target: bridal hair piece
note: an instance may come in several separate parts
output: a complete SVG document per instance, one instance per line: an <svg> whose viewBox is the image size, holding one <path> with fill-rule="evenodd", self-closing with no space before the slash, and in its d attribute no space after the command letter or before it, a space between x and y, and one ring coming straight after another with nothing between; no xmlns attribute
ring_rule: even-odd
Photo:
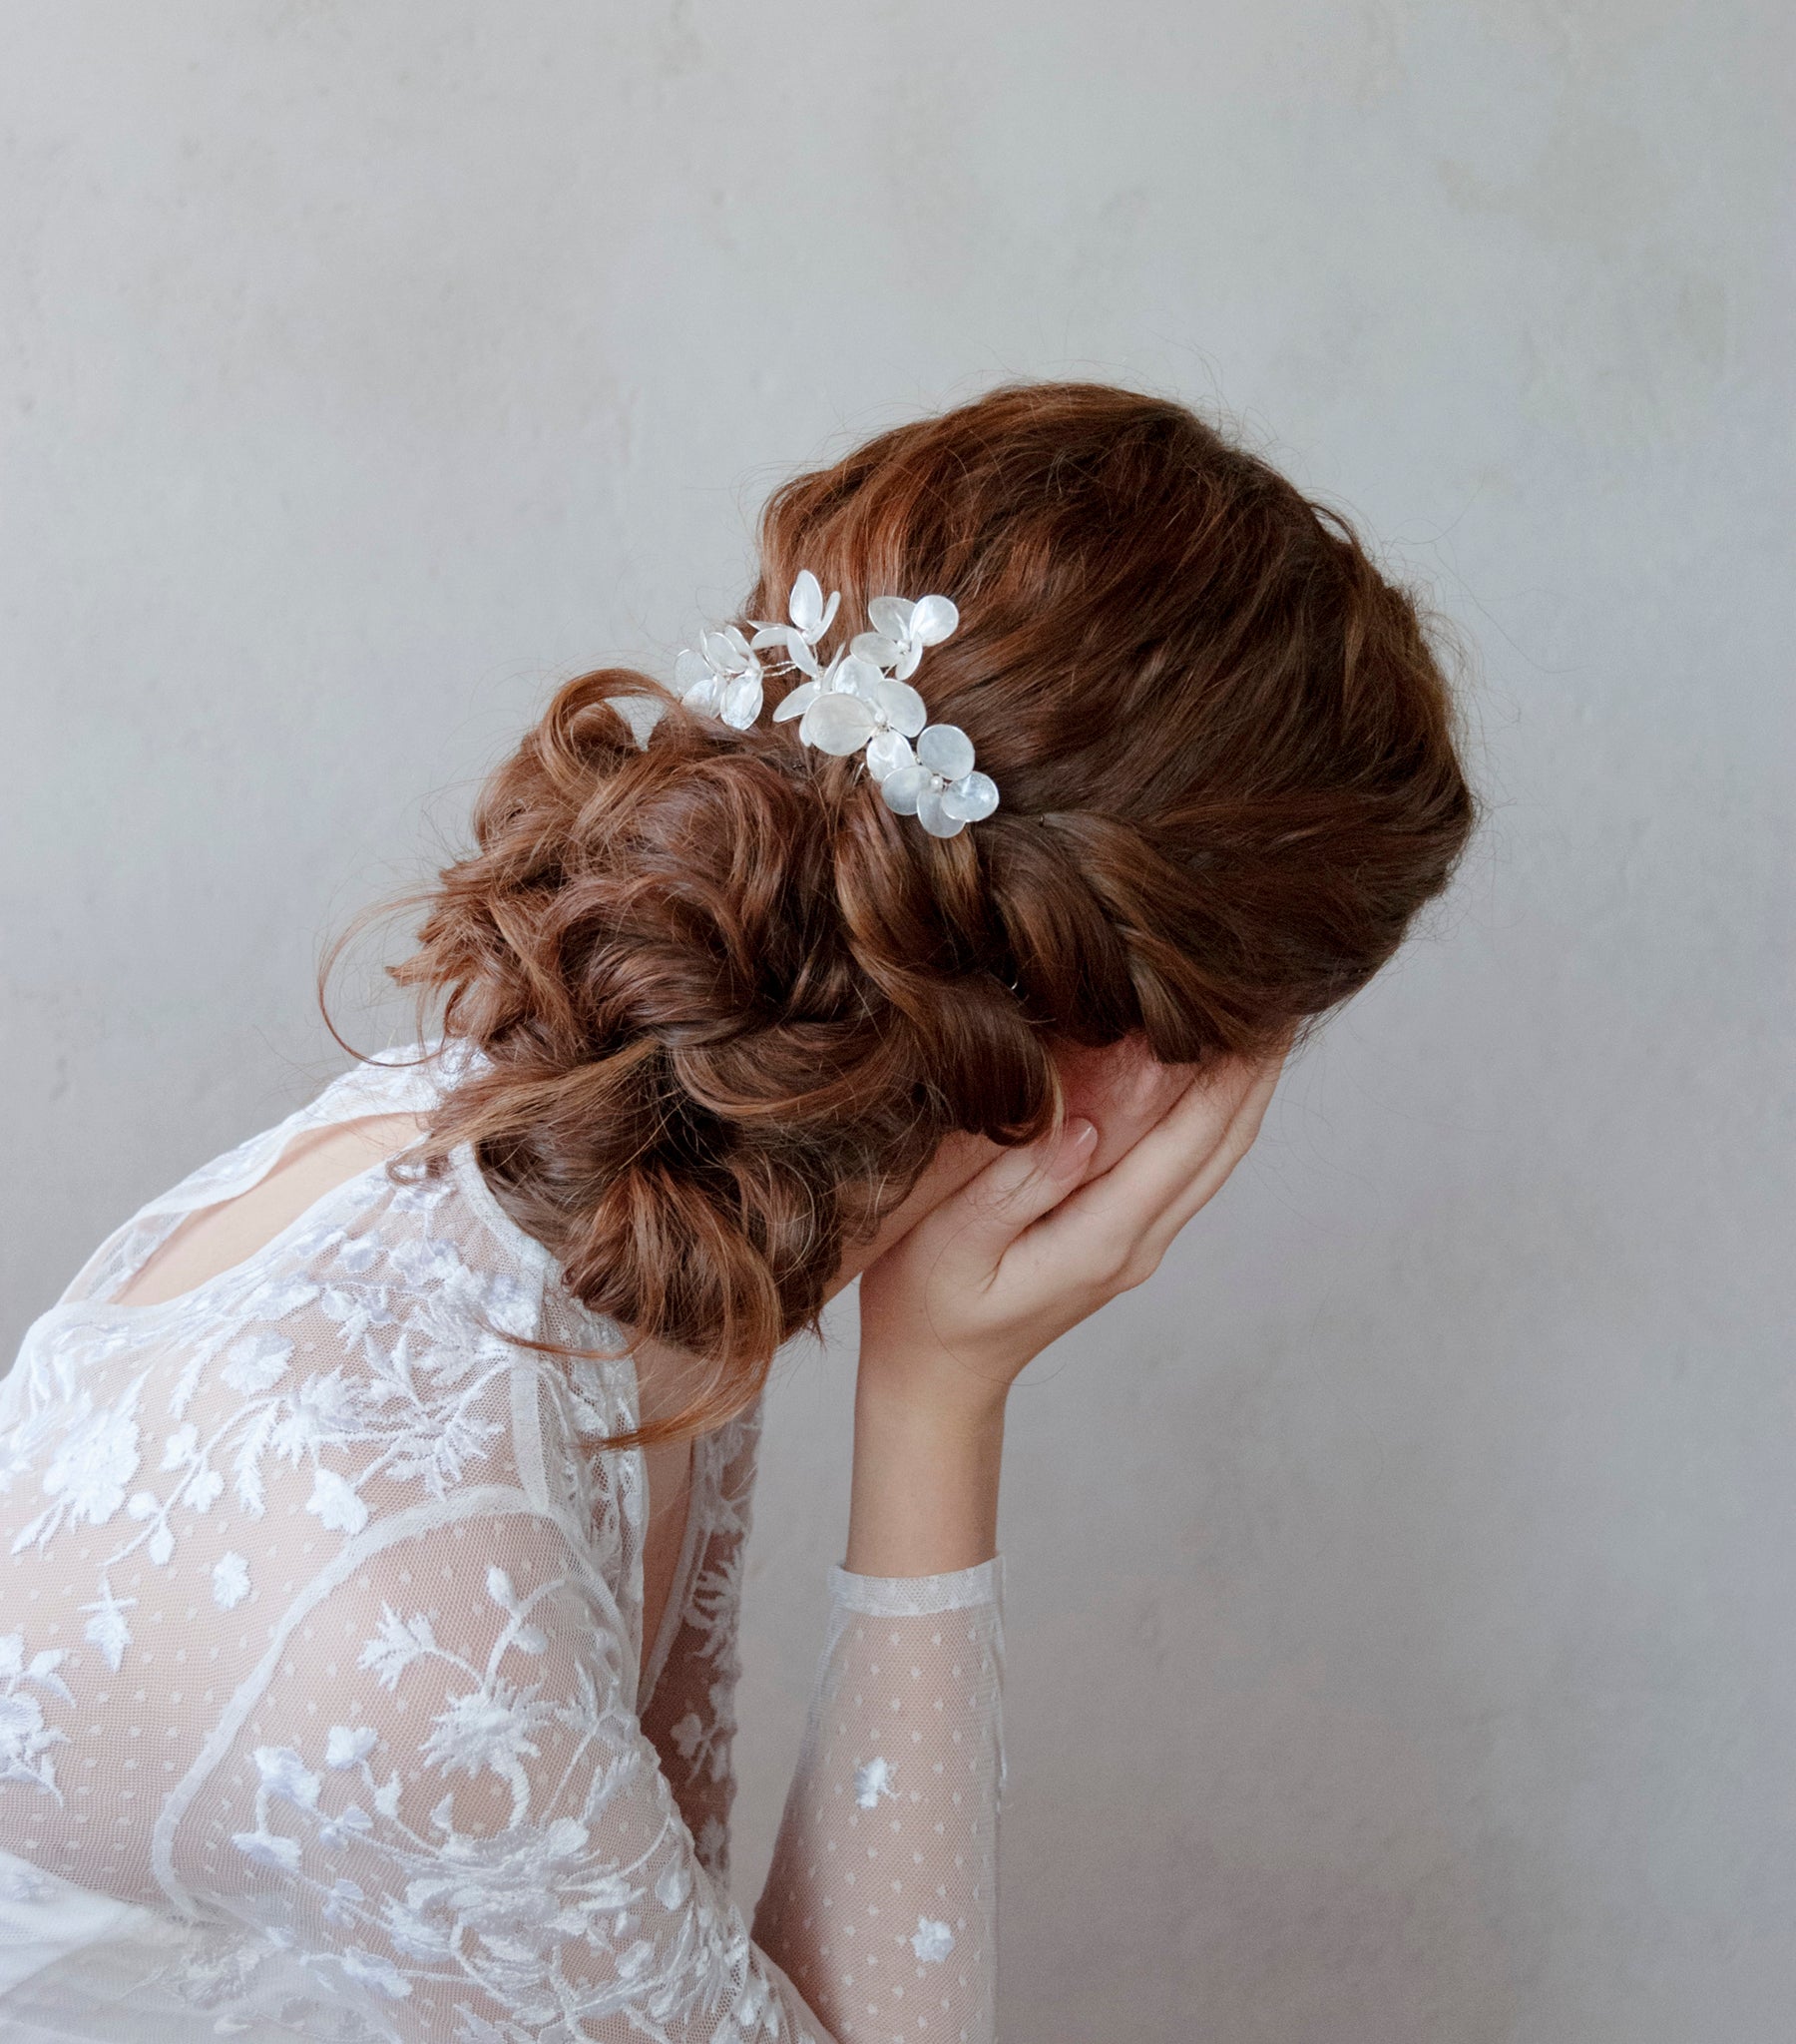
<svg viewBox="0 0 1796 2044"><path fill-rule="evenodd" d="M840 591L824 597L816 575L803 569L790 590L787 622L755 622L752 639L733 626L701 635L698 649L681 651L674 666L675 688L685 706L745 731L760 717L764 672L807 676L773 711L774 724L798 719L800 742L833 758L861 755L888 807L900 815L916 815L930 834L947 839L995 811L1000 793L991 776L975 770L974 746L959 726L931 723L922 697L910 682L927 648L945 642L959 626L959 611L947 596L875 597L867 604L872 630L856 635L848 649L821 666L815 649L837 616ZM760 653L783 647L784 657L763 668Z"/></svg>

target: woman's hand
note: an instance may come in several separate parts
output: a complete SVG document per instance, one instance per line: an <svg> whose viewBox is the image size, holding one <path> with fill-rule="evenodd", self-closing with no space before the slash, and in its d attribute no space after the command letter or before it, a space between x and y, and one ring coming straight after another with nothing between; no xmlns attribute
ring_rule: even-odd
<svg viewBox="0 0 1796 2044"><path fill-rule="evenodd" d="M1077 1110L1056 1137L1003 1153L925 1217L863 1274L850 1568L873 1574L912 1575L964 1567L993 1553L1004 1402L1012 1381L1037 1353L1113 1297L1149 1278L1179 1230L1218 1190L1257 1134L1283 1062L1283 1053L1263 1061L1225 1060L1197 1074L1173 1073L1135 1056L1112 1060L1096 1083L1088 1066L1069 1088Z"/></svg>

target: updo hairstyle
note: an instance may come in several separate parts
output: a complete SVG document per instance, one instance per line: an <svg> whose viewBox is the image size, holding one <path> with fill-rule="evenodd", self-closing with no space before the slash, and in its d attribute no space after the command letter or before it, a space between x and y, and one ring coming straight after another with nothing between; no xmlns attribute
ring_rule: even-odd
<svg viewBox="0 0 1796 2044"><path fill-rule="evenodd" d="M760 575L735 623L779 617L800 568L843 596L823 657L867 627L869 598L944 593L962 621L917 677L933 721L961 726L1003 794L998 812L943 841L887 808L861 763L809 751L769 711L800 676L771 680L762 717L743 733L693 712L644 674L604 668L568 682L478 799L472 851L442 871L411 957L393 975L485 1056L445 1098L428 1134L433 1159L468 1141L509 1215L553 1251L573 1294L623 1327L689 1351L709 1366L687 1409L642 1439L707 1430L755 1397L777 1344L813 1321L843 1251L903 1198L950 1131L1016 1143L1043 1133L1061 1107L1052 1045L1105 1046L1138 1030L1159 1060L1194 1063L1262 1048L1362 988L1449 876L1474 820L1448 690L1411 597L1380 574L1348 524L1174 402L1097 384L1022 384L888 433L776 490L760 522ZM661 713L644 744L617 704L651 698Z"/></svg>

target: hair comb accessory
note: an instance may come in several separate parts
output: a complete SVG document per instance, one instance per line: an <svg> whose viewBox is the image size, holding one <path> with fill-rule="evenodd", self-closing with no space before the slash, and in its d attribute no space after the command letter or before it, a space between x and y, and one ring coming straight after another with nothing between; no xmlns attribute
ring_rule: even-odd
<svg viewBox="0 0 1796 2044"><path fill-rule="evenodd" d="M910 682L927 648L945 642L959 626L959 612L950 598L933 594L914 600L882 595L867 604L872 630L856 635L849 649L821 667L815 648L837 615L839 591L825 601L817 578L807 569L798 574L788 598L788 623L755 621L752 641L734 627L702 635L699 652L681 652L675 664L675 685L687 706L744 730L756 720L762 703L762 669L757 652L781 645L787 657L773 671L800 671L809 678L785 697L772 714L776 724L797 719L800 742L835 758L861 754L888 807L898 814L916 815L930 834L948 839L998 807L1000 791L989 775L975 770L973 744L958 726L930 724L923 698Z"/></svg>

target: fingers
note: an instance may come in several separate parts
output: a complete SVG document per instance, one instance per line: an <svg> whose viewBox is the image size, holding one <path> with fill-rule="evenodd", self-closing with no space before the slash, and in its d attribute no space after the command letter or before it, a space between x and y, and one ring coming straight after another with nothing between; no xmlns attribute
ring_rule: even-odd
<svg viewBox="0 0 1796 2044"><path fill-rule="evenodd" d="M1068 1118L1082 1116L1098 1124L1099 1138L1087 1160L1085 1176L1092 1179L1110 1170L1175 1103L1195 1075L1195 1067L1163 1064L1154 1058L1143 1035L1137 1032L1102 1049L1073 1045L1059 1045L1053 1054L1060 1073Z"/></svg>
<svg viewBox="0 0 1796 2044"><path fill-rule="evenodd" d="M1263 1066L1243 1097L1221 1140L1187 1183L1150 1223L1141 1240L1141 1255L1150 1273L1182 1228L1215 1195L1256 1140L1282 1071L1283 1053Z"/></svg>
<svg viewBox="0 0 1796 2044"><path fill-rule="evenodd" d="M1173 1107L1110 1171L1082 1186L1029 1233L1030 1260L1045 1269L1089 1263L1100 1272L1135 1283L1151 1270L1173 1235L1219 1188L1252 1141L1276 1085L1284 1052L1263 1061L1232 1059L1208 1069L1192 1079Z"/></svg>
<svg viewBox="0 0 1796 2044"><path fill-rule="evenodd" d="M1063 1201L1084 1175L1099 1133L1094 1123L1082 1117L1035 1143L1007 1150L920 1223L916 1233L922 1246L941 1255L945 1264L988 1275L1018 1235Z"/></svg>

